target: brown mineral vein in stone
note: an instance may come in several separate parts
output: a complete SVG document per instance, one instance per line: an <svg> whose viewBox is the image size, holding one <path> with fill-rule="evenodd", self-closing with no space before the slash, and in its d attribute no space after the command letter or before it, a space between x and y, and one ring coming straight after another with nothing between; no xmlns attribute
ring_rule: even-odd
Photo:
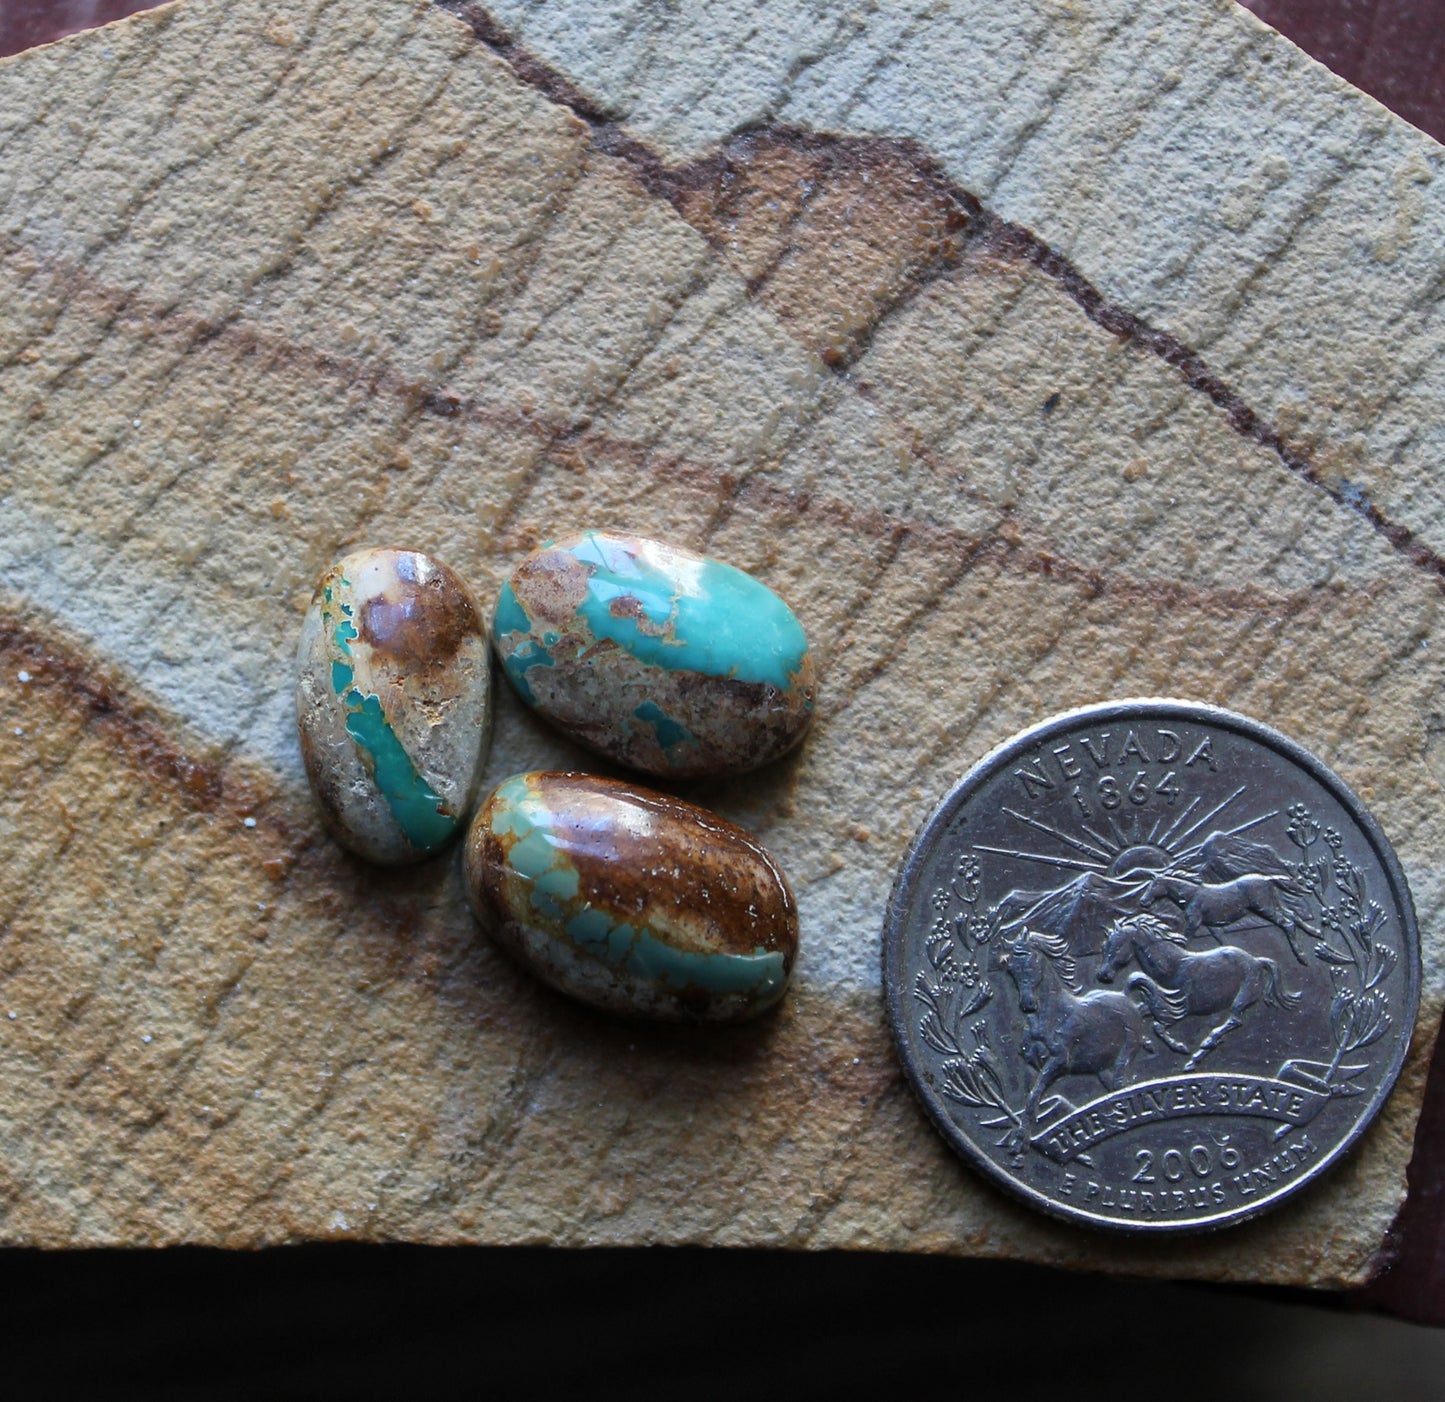
<svg viewBox="0 0 1445 1402"><path fill-rule="evenodd" d="M965 243L974 242L1002 259L1030 264L1060 287L1094 324L1172 367L1190 389L1216 405L1236 433L1274 454L1291 473L1365 519L1388 544L1445 589L1445 559L1366 498L1327 481L1307 449L1292 443L1182 340L1105 297L1071 262L1029 229L996 216L972 193L948 181L934 160L910 140L840 135L773 124L740 134L719 150L687 164L668 166L655 152L622 129L595 101L528 51L480 4L439 0L526 83L590 124L597 149L628 162L647 191L668 200L743 276L750 294L764 300L833 371L846 374L885 318L934 280L955 270Z"/></svg>
<svg viewBox="0 0 1445 1402"><path fill-rule="evenodd" d="M445 863L397 877L352 863L325 842L299 853L298 877L279 888L252 840L225 842L202 817L227 819L232 832L254 805L262 814L258 831L294 835L224 763L183 750L158 729L144 705L96 672L97 665L8 612L0 616L0 668L27 674L9 708L36 748L3 757L8 790L46 784L24 844L10 842L0 880L7 1056L20 1064L5 1108L30 1130L0 1164L0 1226L10 1239L176 1241L202 1234L239 1246L357 1231L379 1237L421 1231L435 1241L471 1239L478 1221L506 1218L519 1163L549 1163L554 1188L574 1171L578 1137L535 1109L585 1079L600 1103L582 1138L591 1168L557 1219L522 1216L500 1230L507 1240L590 1240L596 1193L648 1209L673 1196L725 1230L752 1172L736 1162L735 1117L770 1135L770 1120L804 1083L823 1133L792 1125L782 1180L828 1183L847 1168L834 1134L860 1131L881 1109L891 1129L912 1114L872 999L801 992L763 1027L697 1036L603 1020L567 1005L475 939ZM696 1115L685 1142L714 1172L688 1194L689 1156L636 1133L633 1099L657 1116ZM46 890L67 885L71 900L89 877L94 905L79 940L56 940ZM106 1181L114 1191L69 1203L48 1189L45 1153L64 1143L68 1182ZM383 1147L391 1192L377 1189L373 1155ZM942 1156L928 1136L912 1146L926 1166ZM704 1240L708 1231L684 1222L671 1239ZM396 1030L378 1037L375 1017L384 1002ZM832 1054L833 1036L853 1049L851 1061ZM67 825L80 831L74 843L53 840ZM298 998L298 972L315 973ZM337 1228L335 1204L353 1216Z"/></svg>
<svg viewBox="0 0 1445 1402"><path fill-rule="evenodd" d="M1116 568L1105 570L1073 559L1052 545L1044 533L1005 510L988 533L972 533L915 516L859 506L827 493L784 488L759 477L675 454L597 427L590 415L577 420L482 402L410 376L379 355L353 356L308 344L243 321L215 321L175 303L159 303L98 281L78 264L45 255L12 239L0 237L0 257L52 278L57 297L72 309L86 308L113 330L132 323L149 336L168 336L182 352L212 351L236 362L278 367L400 401L407 414L463 420L530 437L565 467L568 458L588 454L642 470L656 478L765 515L786 513L835 525L886 543L898 533L932 551L970 563L992 559L1015 571L1078 586L1091 598L1105 593L1167 608L1187 601L1222 616L1243 610L1293 613L1298 605L1288 590L1273 591L1249 584L1222 587L1184 579L1139 578ZM515 501L499 515L498 530L508 527ZM915 443L914 452L929 460L929 450ZM802 300L795 304L799 317L808 313ZM866 382L859 392L872 395Z"/></svg>
<svg viewBox="0 0 1445 1402"><path fill-rule="evenodd" d="M958 267L965 240L972 234L973 213L927 158L908 143L868 139L845 140L797 129L776 127L743 135L719 151L679 171L670 191L671 203L742 274L749 294L761 298L830 368L841 372L856 363L884 318L933 280Z"/></svg>
<svg viewBox="0 0 1445 1402"><path fill-rule="evenodd" d="M764 517L794 514L874 537L896 554L895 534L938 554L959 565L959 578L975 565L991 561L1008 572L1076 585L1086 599L1105 595L1165 609L1188 605L1222 617L1245 611L1293 616L1311 600L1320 601L1321 590L1267 591L1254 586L1202 587L1183 580L1141 579L1115 569L1105 570L1059 555L1011 516L1005 515L990 532L971 534L949 525L918 520L859 507L819 493L798 493L750 475L732 474L664 455L648 454L649 472L670 482L723 493Z"/></svg>
<svg viewBox="0 0 1445 1402"><path fill-rule="evenodd" d="M42 631L7 608L0 606L0 668L11 677L23 670L30 679L25 685L51 694L51 704L77 710L85 724L103 735L107 749L172 793L176 801L189 810L204 813L223 809L241 820L251 816L276 843L276 854L264 861L269 873L279 878L314 840L312 833L297 824L272 803L273 795L259 776L242 775L233 761L186 748L168 729L162 718L97 660L61 639L53 627Z"/></svg>

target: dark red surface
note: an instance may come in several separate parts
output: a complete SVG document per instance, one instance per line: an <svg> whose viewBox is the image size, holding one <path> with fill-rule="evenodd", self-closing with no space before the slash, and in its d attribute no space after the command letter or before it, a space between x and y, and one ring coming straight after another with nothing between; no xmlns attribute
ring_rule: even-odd
<svg viewBox="0 0 1445 1402"><path fill-rule="evenodd" d="M1326 66L1438 140L1445 141L1445 4L1440 0L1244 0L1248 8Z"/></svg>
<svg viewBox="0 0 1445 1402"><path fill-rule="evenodd" d="M1379 1308L1420 1323L1445 1325L1445 1035L1437 1039L1409 1171L1409 1196L1391 1232L1391 1245L1397 1255L1394 1263L1380 1278L1357 1294L1361 1305Z"/></svg>
<svg viewBox="0 0 1445 1402"><path fill-rule="evenodd" d="M1324 64L1439 140L1445 141L1445 0L1247 0L1250 9ZM1354 1297L1362 1306L1386 1310L1417 1321L1445 1325L1445 1042L1437 1046L1410 1171L1410 1198L1391 1236L1398 1260L1380 1280ZM0 0L0 57L151 7L155 0Z"/></svg>
<svg viewBox="0 0 1445 1402"><path fill-rule="evenodd" d="M0 57L61 38L68 34L100 25L156 5L159 0L0 0Z"/></svg>

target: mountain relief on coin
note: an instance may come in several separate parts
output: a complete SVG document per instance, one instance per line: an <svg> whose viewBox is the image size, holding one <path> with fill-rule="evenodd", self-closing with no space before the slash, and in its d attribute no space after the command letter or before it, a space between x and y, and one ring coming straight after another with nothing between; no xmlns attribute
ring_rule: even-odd
<svg viewBox="0 0 1445 1402"><path fill-rule="evenodd" d="M1355 796L1323 764L1269 728L1212 707L1142 700L1091 708L1045 721L990 755L955 788L919 834L894 890L885 937L885 982L895 1037L913 1086L948 1141L1002 1184L1048 1211L1092 1224L1146 1230L1216 1227L1254 1215L1313 1179L1350 1146L1388 1095L1409 1042L1418 996L1418 940L1405 879L1387 842Z"/></svg>

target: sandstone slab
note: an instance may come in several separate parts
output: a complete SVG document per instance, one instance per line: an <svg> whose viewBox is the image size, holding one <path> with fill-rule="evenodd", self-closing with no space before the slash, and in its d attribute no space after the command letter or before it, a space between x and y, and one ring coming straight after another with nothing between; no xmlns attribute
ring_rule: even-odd
<svg viewBox="0 0 1445 1402"><path fill-rule="evenodd" d="M1445 225L1442 151L1231 6L1165 0L901 7L875 15L792 6L682 7L665 26L643 5L549 7L189 0L0 64L0 1236L9 1243L260 1243L330 1236L430 1241L685 1242L952 1251L1199 1277L1323 1284L1365 1279L1397 1207L1444 982L1445 721L1441 711ZM1047 712L1128 692L1193 696L1261 717L1315 750L1370 802L1408 869L1425 941L1424 1011L1400 1090L1350 1161L1281 1213L1224 1235L1159 1248L1063 1229L999 1198L946 1153L905 1091L884 1029L877 967L880 917L897 860L934 800L991 744ZM564 518L660 536L739 565L796 605L818 661L821 703L807 745L776 768L685 793L761 835L797 889L802 944L791 994L763 1024L708 1032L631 1028L565 1005L476 936L455 860L383 875L327 840L308 796L290 708L291 649L317 573L359 543L401 538L450 562L485 595ZM589 762L502 697L488 777Z"/></svg>

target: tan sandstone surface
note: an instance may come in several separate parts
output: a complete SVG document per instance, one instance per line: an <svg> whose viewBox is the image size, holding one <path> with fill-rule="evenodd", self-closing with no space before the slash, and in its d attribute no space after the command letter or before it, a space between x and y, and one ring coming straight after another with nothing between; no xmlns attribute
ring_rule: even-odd
<svg viewBox="0 0 1445 1402"><path fill-rule="evenodd" d="M1221 1279L1327 1284L1366 1278L1398 1204L1444 983L1445 713L1440 696L1445 414L1445 192L1441 150L1232 7L1188 0L956 4L868 12L748 5L495 7L189 0L0 64L0 1241L33 1244L265 1243L333 1236L437 1242L696 1243L942 1251ZM1357 1152L1283 1211L1211 1238L1135 1243L1055 1225L995 1193L944 1149L905 1089L882 1021L878 931L894 868L931 805L991 745L1048 712L1128 693L1211 700L1276 724L1334 765L1381 819L1412 881L1425 945L1425 1003L1401 1086ZM703 1033L633 1027L563 1004L475 934L452 857L401 874L371 871L328 841L307 793L291 717L292 649L315 575L357 544L395 543L435 552L488 596L522 552L554 532L595 523L655 533L750 569L794 604L817 648L823 702L802 752L767 772L685 790L763 837L796 885L804 937L797 985L761 1025ZM489 776L587 762L502 695Z"/></svg>

